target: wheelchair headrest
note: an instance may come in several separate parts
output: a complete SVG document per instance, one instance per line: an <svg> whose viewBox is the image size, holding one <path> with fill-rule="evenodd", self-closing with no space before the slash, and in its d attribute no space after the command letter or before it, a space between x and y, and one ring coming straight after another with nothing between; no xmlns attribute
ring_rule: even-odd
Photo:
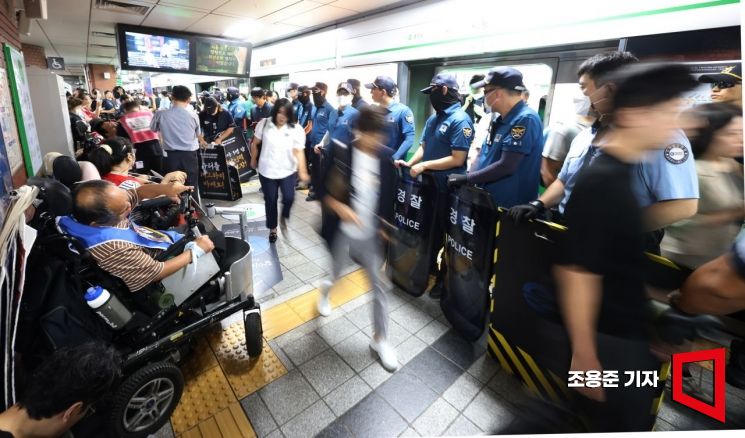
<svg viewBox="0 0 745 438"><path fill-rule="evenodd" d="M41 213L46 212L54 217L70 215L73 210L73 201L70 189L60 182L50 178L36 177L32 177L27 180L27 184L38 187L40 190L36 200L40 201L36 207L37 212L35 216L38 217Z"/></svg>
<svg viewBox="0 0 745 438"><path fill-rule="evenodd" d="M71 157L62 155L54 159L52 167L53 167L53 174L56 179L69 188L74 184L81 181L82 177L82 171L77 161Z"/></svg>
<svg viewBox="0 0 745 438"><path fill-rule="evenodd" d="M82 177L81 181L96 180L101 179L100 173L93 163L86 161L78 161L78 165L79 165L82 173Z"/></svg>

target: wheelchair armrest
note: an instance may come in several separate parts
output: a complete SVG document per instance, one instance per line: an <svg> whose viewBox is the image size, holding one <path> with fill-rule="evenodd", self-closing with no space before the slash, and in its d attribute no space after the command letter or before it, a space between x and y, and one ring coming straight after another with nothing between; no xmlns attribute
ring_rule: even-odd
<svg viewBox="0 0 745 438"><path fill-rule="evenodd" d="M189 235L185 235L185 236L170 246L155 257L155 260L163 262L168 260L181 254L184 250L187 243L193 240Z"/></svg>

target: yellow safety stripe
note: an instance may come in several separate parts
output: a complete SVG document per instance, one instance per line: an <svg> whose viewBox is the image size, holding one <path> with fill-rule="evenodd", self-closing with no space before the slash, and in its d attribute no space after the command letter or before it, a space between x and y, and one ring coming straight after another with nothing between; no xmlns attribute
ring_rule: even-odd
<svg viewBox="0 0 745 438"><path fill-rule="evenodd" d="M650 253L646 252L645 255L654 262L658 263L677 270L680 272L681 268L673 262L666 258Z"/></svg>
<svg viewBox="0 0 745 438"><path fill-rule="evenodd" d="M569 398L570 396L569 388L567 387L567 383L566 381L562 381L557 375L550 370L548 370L548 372L549 376L553 379L556 384L561 390L566 398Z"/></svg>
<svg viewBox="0 0 745 438"><path fill-rule="evenodd" d="M540 393L533 380L517 356L514 351L504 337L498 332L492 328L492 330L496 336L500 344L504 349L523 380L531 391L536 394L540 394Z"/></svg>
<svg viewBox="0 0 745 438"><path fill-rule="evenodd" d="M514 374L514 372L506 360L497 346L490 335L488 338L488 343L492 352L494 353L503 369L504 369L511 374Z"/></svg>
<svg viewBox="0 0 745 438"><path fill-rule="evenodd" d="M670 362L666 362L662 364L660 368L660 372L659 381L663 381L663 382L667 380L670 374L671 368L671 364Z"/></svg>
<svg viewBox="0 0 745 438"><path fill-rule="evenodd" d="M532 357L523 350L518 347L517 348L540 383L544 388L551 398L555 401L559 401L559 398L550 383L545 376L541 370L535 362Z"/></svg>

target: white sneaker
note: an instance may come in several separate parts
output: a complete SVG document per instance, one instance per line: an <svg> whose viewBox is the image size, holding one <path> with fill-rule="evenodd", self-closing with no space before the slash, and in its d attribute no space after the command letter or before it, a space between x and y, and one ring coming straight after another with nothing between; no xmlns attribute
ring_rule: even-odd
<svg viewBox="0 0 745 438"><path fill-rule="evenodd" d="M393 372L397 370L399 364L398 363L396 352L394 348L386 341L388 340L375 341L374 337L370 344L370 346L378 355L384 368L386 368L389 372Z"/></svg>
<svg viewBox="0 0 745 438"><path fill-rule="evenodd" d="M317 309L320 314L325 317L330 315L332 313L332 309L331 304L329 299L329 295L330 289L333 285L330 281L326 280L321 284L320 289L320 298L317 304Z"/></svg>

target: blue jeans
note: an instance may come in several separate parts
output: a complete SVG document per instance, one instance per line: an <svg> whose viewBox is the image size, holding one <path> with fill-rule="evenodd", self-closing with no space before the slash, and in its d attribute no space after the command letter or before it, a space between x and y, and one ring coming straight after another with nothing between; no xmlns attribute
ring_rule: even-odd
<svg viewBox="0 0 745 438"><path fill-rule="evenodd" d="M289 176L281 179L272 179L259 175L260 182L265 202L266 216L266 225L270 230L276 228L278 223L278 219L277 202L280 189L282 193L282 215L285 219L289 218L292 205L294 201L297 174L293 174Z"/></svg>

